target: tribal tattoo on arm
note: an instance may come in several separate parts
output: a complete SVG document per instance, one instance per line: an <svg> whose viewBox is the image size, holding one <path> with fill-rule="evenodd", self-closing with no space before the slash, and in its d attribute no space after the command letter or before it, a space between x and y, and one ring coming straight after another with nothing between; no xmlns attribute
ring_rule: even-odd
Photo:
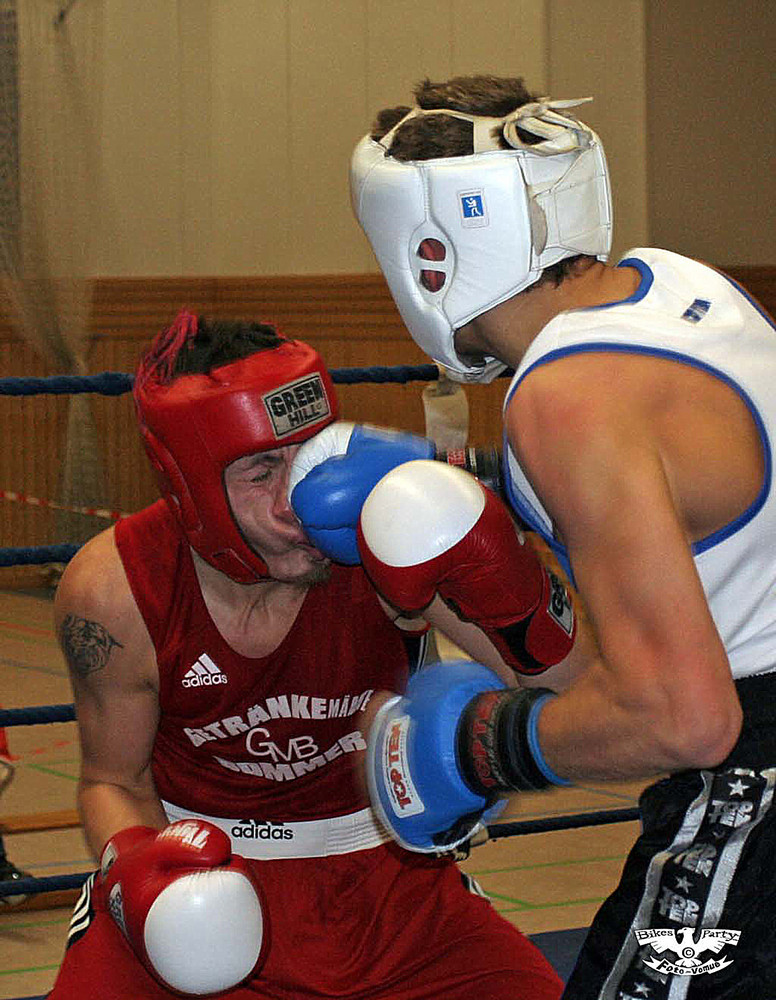
<svg viewBox="0 0 776 1000"><path fill-rule="evenodd" d="M122 644L115 639L100 623L68 614L64 619L60 628L59 639L69 666L74 675L84 677L105 667L112 651L113 647L123 648Z"/></svg>

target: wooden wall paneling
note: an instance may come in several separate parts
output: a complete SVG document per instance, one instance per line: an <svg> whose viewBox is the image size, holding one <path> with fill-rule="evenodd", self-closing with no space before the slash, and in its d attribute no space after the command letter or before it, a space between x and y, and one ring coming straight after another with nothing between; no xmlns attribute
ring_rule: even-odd
<svg viewBox="0 0 776 1000"><path fill-rule="evenodd" d="M140 353L157 331L169 323L183 305L210 316L253 318L276 323L284 334L313 342L331 367L416 364L428 361L406 331L380 274L226 278L139 278L97 279L93 282L89 371L133 371ZM57 500L69 397L39 395L32 397L0 396L0 431L5 446L0 450L0 488ZM91 400L105 474L104 507L129 512L141 508L159 495L139 438L130 395L109 398L94 394ZM424 426L421 392L425 383L339 386L344 417L422 433ZM0 545L41 545L69 540L57 536L57 521L50 511L0 500ZM466 386L470 412L470 444L479 445L501 442L501 406L508 382L500 378L487 386ZM51 373L29 345L20 340L9 321L9 310L0 300L0 375L45 375ZM746 266L722 267L770 312L776 315L776 267ZM45 571L35 566L1 571L0 586L40 582Z"/></svg>
<svg viewBox="0 0 776 1000"><path fill-rule="evenodd" d="M736 281L753 296L754 296L772 317L776 317L776 266L740 265L722 266L721 269Z"/></svg>
<svg viewBox="0 0 776 1000"><path fill-rule="evenodd" d="M187 308L194 312L208 312L214 304L218 279L210 277L133 278L98 278L93 280L90 329L93 339L105 335L111 336L119 332L139 338L140 346L171 321L180 309Z"/></svg>
<svg viewBox="0 0 776 1000"><path fill-rule="evenodd" d="M92 406L98 438L102 445L101 460L104 471L106 495L104 501L107 508L127 513L140 509L158 496L152 474L142 446L137 426L131 394L127 393L119 397L92 395ZM93 343L90 360L92 371L113 371L130 372L134 370L141 345L139 337L101 338Z"/></svg>

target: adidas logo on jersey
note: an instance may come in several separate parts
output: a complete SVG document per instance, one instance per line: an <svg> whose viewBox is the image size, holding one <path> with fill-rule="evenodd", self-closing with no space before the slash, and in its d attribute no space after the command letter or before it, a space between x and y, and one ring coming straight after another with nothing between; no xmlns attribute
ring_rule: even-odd
<svg viewBox="0 0 776 1000"><path fill-rule="evenodd" d="M182 679L182 686L189 688L225 684L229 681L226 676L206 653L202 653L187 672Z"/></svg>
<svg viewBox="0 0 776 1000"><path fill-rule="evenodd" d="M281 823L275 823L246 818L231 828L231 836L237 838L267 840L294 840L294 831Z"/></svg>

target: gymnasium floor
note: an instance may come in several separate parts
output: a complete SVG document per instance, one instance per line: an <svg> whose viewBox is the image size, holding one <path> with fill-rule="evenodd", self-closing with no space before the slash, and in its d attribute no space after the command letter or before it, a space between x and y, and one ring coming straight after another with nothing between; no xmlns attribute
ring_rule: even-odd
<svg viewBox="0 0 776 1000"><path fill-rule="evenodd" d="M637 823L630 822L559 832L502 838L477 847L462 867L478 879L498 910L530 935L587 927L600 902L616 883L627 850L637 834ZM52 632L50 598L42 593L0 591L0 704L5 708L67 703L72 701L64 664ZM78 753L75 723L14 727L7 731L11 753L16 757L16 778L0 800L0 825L12 829L43 813L62 823L74 808ZM43 995L52 986L61 957L71 906L72 894L54 908L0 907L0 998L17 998ZM93 866L78 828L5 833L6 851L15 864L36 876L83 872ZM642 783L567 789L516 798L498 822L635 806ZM562 939L540 938L552 958L559 941L566 945L577 941L577 935Z"/></svg>

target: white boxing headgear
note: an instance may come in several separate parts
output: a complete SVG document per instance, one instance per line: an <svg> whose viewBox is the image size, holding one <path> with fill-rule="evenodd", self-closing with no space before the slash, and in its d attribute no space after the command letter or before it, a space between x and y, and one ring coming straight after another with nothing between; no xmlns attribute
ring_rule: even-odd
<svg viewBox="0 0 776 1000"><path fill-rule="evenodd" d="M605 155L598 135L566 110L587 100L543 101L526 104L500 119L441 109L413 109L378 142L366 136L357 145L351 161L350 184L354 211L370 242L406 327L421 348L460 381L489 381L507 366L492 358L477 368L464 363L453 346L456 329L536 282L544 269L567 257L583 254L606 260L611 246L612 216L610 186ZM396 130L411 117L440 113L474 123L474 150L473 154L403 162L389 155ZM517 128L537 136L541 141L528 145L519 136ZM510 146L501 149L501 136Z"/></svg>

